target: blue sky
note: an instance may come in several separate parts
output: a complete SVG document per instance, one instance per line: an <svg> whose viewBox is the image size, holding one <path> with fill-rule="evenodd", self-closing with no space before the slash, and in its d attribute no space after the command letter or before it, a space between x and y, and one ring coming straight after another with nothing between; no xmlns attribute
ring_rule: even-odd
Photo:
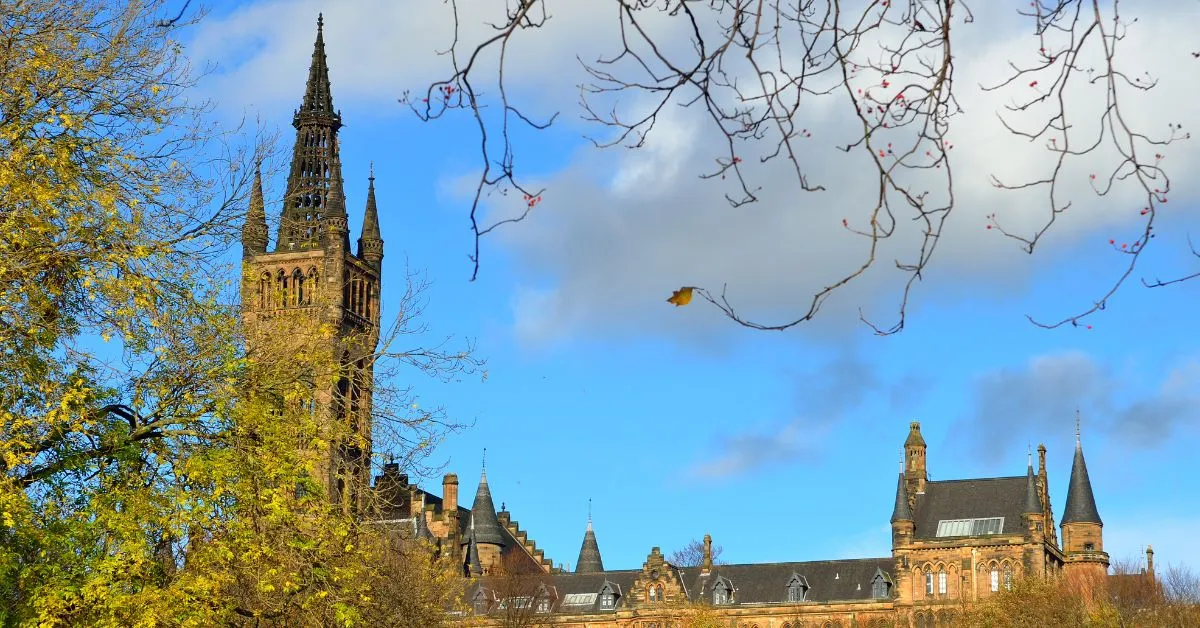
<svg viewBox="0 0 1200 628"><path fill-rule="evenodd" d="M1043 249L1032 258L984 227L984 215L997 211L1017 225L1033 224L1043 209L1035 197L995 196L986 174L1035 167L998 133L987 98L974 86L999 72L1011 50L1029 43L1014 20L1001 14L965 51L958 71L969 116L959 121L958 208L935 262L914 294L904 332L881 339L857 322L858 309L886 318L898 276L884 269L834 297L816 322L789 332L754 332L736 327L702 302L676 309L663 301L679 285L730 285L730 294L754 316L781 317L846 261L830 227L854 210L854 172L832 166L822 174L846 193L799 203L783 185L755 207L731 210L718 188L695 178L715 154L686 111L670 119L642 152L598 151L580 137L575 49L603 43L603 30L585 10L559 12L556 30L513 52L515 91L534 113L564 112L552 131L519 136L519 165L548 192L530 219L484 239L480 278L471 284L466 188L477 171L477 139L466 116L424 124L396 101L404 89L418 90L446 67L433 50L444 47L450 26L442 2L270 0L219 6L184 42L196 61L217 64L198 90L218 103L213 115L226 121L255 116L280 131L285 155L291 151L290 115L302 96L318 11L324 11L334 99L346 122L340 137L353 231L360 225L369 161L374 164L385 249L384 308L393 308L406 262L433 281L425 314L433 341L446 335L474 339L488 375L443 385L412 375L423 405L444 405L453 418L473 424L440 445L433 459L461 476L463 497L473 496L484 446L493 493L556 563L575 563L591 500L598 539L607 568L636 568L654 545L668 552L709 532L731 563L886 555L898 452L912 420L922 421L933 479L1023 474L1028 445L1047 444L1055 515L1063 508L1078 407L1091 477L1113 559L1134 558L1148 542L1161 562L1200 565L1190 531L1200 528L1200 490L1178 476L1191 472L1200 410L1200 350L1193 338L1197 283L1152 290L1130 285L1084 328L1039 329L1024 318L1070 315L1101 294L1122 262L1106 242L1134 237L1137 215L1125 198L1081 198ZM1134 116L1147 124L1172 116L1188 126L1200 113L1187 88L1195 69L1185 50L1157 50L1184 21L1151 12L1139 24L1144 41L1133 59L1170 79ZM1176 176L1169 210L1140 276L1187 274L1195 269L1184 236L1194 226L1196 146L1184 142L1166 153ZM422 479L424 488L440 494L440 476ZM1106 167L1102 163L1077 165L1080 174Z"/></svg>

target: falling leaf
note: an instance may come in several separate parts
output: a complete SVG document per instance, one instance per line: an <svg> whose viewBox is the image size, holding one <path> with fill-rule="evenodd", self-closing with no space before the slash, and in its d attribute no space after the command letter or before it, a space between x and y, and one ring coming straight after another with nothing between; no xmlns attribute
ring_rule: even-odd
<svg viewBox="0 0 1200 628"><path fill-rule="evenodd" d="M693 295L693 287L681 287L680 289L673 291L673 294L666 301L673 304L677 307L689 304Z"/></svg>

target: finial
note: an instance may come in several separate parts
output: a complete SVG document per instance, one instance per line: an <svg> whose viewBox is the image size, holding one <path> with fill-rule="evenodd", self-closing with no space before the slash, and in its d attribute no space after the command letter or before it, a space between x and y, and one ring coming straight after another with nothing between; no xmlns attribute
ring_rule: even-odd
<svg viewBox="0 0 1200 628"><path fill-rule="evenodd" d="M1081 445L1080 412L1078 408L1076 410L1076 445L1079 446Z"/></svg>
<svg viewBox="0 0 1200 628"><path fill-rule="evenodd" d="M482 468L485 473L486 471L486 447L483 448L482 459Z"/></svg>
<svg viewBox="0 0 1200 628"><path fill-rule="evenodd" d="M502 512L506 510L506 502L502 501L501 507L500 511L501 509Z"/></svg>
<svg viewBox="0 0 1200 628"><path fill-rule="evenodd" d="M318 30L319 34L322 31L323 27L323 14L319 12L318 17Z"/></svg>
<svg viewBox="0 0 1200 628"><path fill-rule="evenodd" d="M369 168L369 180L372 181L374 180L373 167L373 159L370 163Z"/></svg>
<svg viewBox="0 0 1200 628"><path fill-rule="evenodd" d="M588 498L588 519L589 525L592 521L592 498Z"/></svg>
<svg viewBox="0 0 1200 628"><path fill-rule="evenodd" d="M1027 451L1028 465L1031 469L1032 465L1032 452L1031 443L1027 441Z"/></svg>
<svg viewBox="0 0 1200 628"><path fill-rule="evenodd" d="M899 463L899 467L900 473L905 473L905 459L904 461L905 453L905 448L901 446L900 450Z"/></svg>

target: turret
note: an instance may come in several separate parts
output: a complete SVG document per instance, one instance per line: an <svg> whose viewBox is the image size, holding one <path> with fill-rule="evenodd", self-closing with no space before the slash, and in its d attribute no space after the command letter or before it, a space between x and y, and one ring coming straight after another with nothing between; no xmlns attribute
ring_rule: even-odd
<svg viewBox="0 0 1200 628"><path fill-rule="evenodd" d="M484 573L490 573L499 567L501 558L501 553L505 545L505 537L496 512L484 469L481 474L481 478L471 510L471 534L474 543L477 547L478 555Z"/></svg>
<svg viewBox="0 0 1200 628"><path fill-rule="evenodd" d="M242 232L243 258L247 259L266 252L268 241L268 229L266 221L261 172L261 164L256 162L248 209Z"/></svg>
<svg viewBox="0 0 1200 628"><path fill-rule="evenodd" d="M894 506L890 521L893 535L893 550L906 545L911 541L915 526L913 513L910 507L905 481L905 475L902 471L898 476Z"/></svg>
<svg viewBox="0 0 1200 628"><path fill-rule="evenodd" d="M913 420L910 424L910 431L904 445L905 453L905 471L906 487L911 506L915 499L915 495L924 493L927 480L926 455L926 443L921 433L919 422Z"/></svg>
<svg viewBox="0 0 1200 628"><path fill-rule="evenodd" d="M369 263L378 271L381 266L384 242L381 236L375 194L373 170L372 165L369 182L365 212L361 235L358 241L358 257Z"/></svg>
<svg viewBox="0 0 1200 628"><path fill-rule="evenodd" d="M1109 563L1109 556L1103 549L1102 522L1097 509L1082 449L1079 429L1077 424L1076 444L1066 502L1061 521L1062 539L1065 560L1064 571L1068 574L1086 575L1100 583L1106 574Z"/></svg>
<svg viewBox="0 0 1200 628"><path fill-rule="evenodd" d="M1027 537L1039 539L1042 537L1044 521L1041 502L1034 473L1032 461L1032 455L1030 452L1027 468L1026 500L1022 516L1026 526Z"/></svg>
<svg viewBox="0 0 1200 628"><path fill-rule="evenodd" d="M575 573L596 573L603 572L604 569L590 514L588 520L583 541L576 564Z"/></svg>

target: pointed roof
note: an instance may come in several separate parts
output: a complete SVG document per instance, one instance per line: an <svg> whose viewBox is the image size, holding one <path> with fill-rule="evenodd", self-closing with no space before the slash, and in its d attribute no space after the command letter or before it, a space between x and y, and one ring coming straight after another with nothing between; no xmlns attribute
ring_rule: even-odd
<svg viewBox="0 0 1200 628"><path fill-rule="evenodd" d="M576 564L575 573L599 573L604 571L601 556L593 527L591 518L589 517L583 541Z"/></svg>
<svg viewBox="0 0 1200 628"><path fill-rule="evenodd" d="M415 513L414 520L414 527L415 537L427 541L432 541L434 538L428 526L422 509Z"/></svg>
<svg viewBox="0 0 1200 628"><path fill-rule="evenodd" d="M905 446L916 446L925 447L926 445L920 430L920 423L916 421L910 422L910 432L905 442Z"/></svg>
<svg viewBox="0 0 1200 628"><path fill-rule="evenodd" d="M328 66L323 37L323 15L319 13L317 22L318 28L302 105L301 112L320 113L332 116L336 114L333 108Z"/></svg>
<svg viewBox="0 0 1200 628"><path fill-rule="evenodd" d="M268 231L265 214L265 208L262 185L261 162L256 162L253 182L249 202L249 206L243 230L243 244L247 253L264 253L267 245Z"/></svg>
<svg viewBox="0 0 1200 628"><path fill-rule="evenodd" d="M468 575L475 576L480 576L483 572L478 550L475 525L474 516L472 515L470 526L467 536L464 543L468 548L465 567Z"/></svg>
<svg viewBox="0 0 1200 628"><path fill-rule="evenodd" d="M505 545L503 532L498 519L486 477L486 471L483 472L471 510L473 533L477 542L501 546Z"/></svg>
<svg viewBox="0 0 1200 628"><path fill-rule="evenodd" d="M1066 503L1060 523L1091 523L1102 524L1096 505L1078 434Z"/></svg>
<svg viewBox="0 0 1200 628"><path fill-rule="evenodd" d="M1027 480L1025 513L1030 514L1040 514L1043 512L1036 485L1031 454L1027 469Z"/></svg>
<svg viewBox="0 0 1200 628"><path fill-rule="evenodd" d="M906 489L904 472L898 473L898 482L896 492L894 508L890 522L895 523L901 521L913 521L913 515L910 507Z"/></svg>
<svg viewBox="0 0 1200 628"><path fill-rule="evenodd" d="M378 213L375 195L373 169L372 165L369 181L362 231L358 243L358 256L365 259L364 253L372 253L381 254L383 241L380 233Z"/></svg>

